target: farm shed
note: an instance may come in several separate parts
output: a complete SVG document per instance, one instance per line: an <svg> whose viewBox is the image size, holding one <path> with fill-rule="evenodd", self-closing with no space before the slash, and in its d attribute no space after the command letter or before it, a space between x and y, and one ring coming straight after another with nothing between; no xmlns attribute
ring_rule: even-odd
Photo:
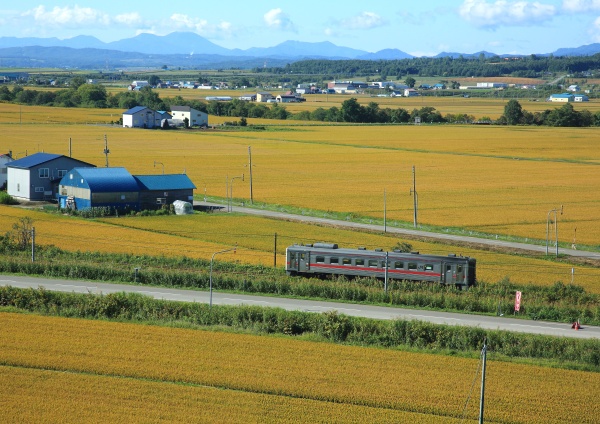
<svg viewBox="0 0 600 424"><path fill-rule="evenodd" d="M118 167L112 168L75 168L68 172L60 181L58 198L61 208L85 209L93 207L111 207L121 210L139 210L139 187L137 181L125 168Z"/></svg>
<svg viewBox="0 0 600 424"><path fill-rule="evenodd" d="M549 99L552 102L572 102L575 100L575 96L573 94L567 93L563 93L561 94L552 94Z"/></svg>
<svg viewBox="0 0 600 424"><path fill-rule="evenodd" d="M166 204L171 204L177 201L193 202L193 191L196 187L186 174L168 174L166 175L136 175L134 177L138 184L140 191L140 206L142 210L146 210L157 209Z"/></svg>
<svg viewBox="0 0 600 424"><path fill-rule="evenodd" d="M192 108L188 106L171 106L171 112L173 120L179 120L184 121L186 117L189 122L189 127L198 126L208 126L208 114L205 113Z"/></svg>
<svg viewBox="0 0 600 424"><path fill-rule="evenodd" d="M91 164L59 154L41 153L35 153L35 154L7 163L7 193L18 200L33 201L38 201L54 199L57 192L60 179L64 177L68 171L76 167L88 167L92 169L96 166Z"/></svg>
<svg viewBox="0 0 600 424"><path fill-rule="evenodd" d="M149 108L142 106L136 106L124 112L122 117L123 123L123 127L128 128L152 128L159 127L161 122L161 115L157 112Z"/></svg>

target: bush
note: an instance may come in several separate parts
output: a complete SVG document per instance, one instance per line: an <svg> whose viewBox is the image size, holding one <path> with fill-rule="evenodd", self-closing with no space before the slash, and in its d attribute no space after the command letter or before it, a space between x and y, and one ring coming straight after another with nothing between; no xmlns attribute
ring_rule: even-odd
<svg viewBox="0 0 600 424"><path fill-rule="evenodd" d="M0 204L9 205L15 205L20 203L6 192L2 191L1 193L0 191Z"/></svg>

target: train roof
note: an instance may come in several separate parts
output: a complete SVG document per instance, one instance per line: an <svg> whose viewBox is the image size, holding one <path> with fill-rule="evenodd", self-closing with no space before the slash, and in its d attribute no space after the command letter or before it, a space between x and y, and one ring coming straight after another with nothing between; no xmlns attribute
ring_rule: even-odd
<svg viewBox="0 0 600 424"><path fill-rule="evenodd" d="M341 255L345 254L350 255L364 254L366 255L385 256L386 252L382 249L369 250L363 247L355 248L339 248L338 244L330 243L316 243L312 244L301 245L295 244L288 248L295 248L301 250L328 253L334 253ZM390 251L388 252L391 257L396 256L421 258L422 259L436 259L438 260L442 258L451 259L464 259L475 260L467 256L452 254L445 255L423 254L419 252L410 252Z"/></svg>

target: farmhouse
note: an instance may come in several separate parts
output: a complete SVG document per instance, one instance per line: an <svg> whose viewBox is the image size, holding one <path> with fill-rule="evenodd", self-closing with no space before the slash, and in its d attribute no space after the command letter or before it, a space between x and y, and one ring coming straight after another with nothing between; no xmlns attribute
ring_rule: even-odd
<svg viewBox="0 0 600 424"><path fill-rule="evenodd" d="M259 102L266 102L271 99L274 99L274 97L271 93L265 92L258 92L256 95L256 101Z"/></svg>
<svg viewBox="0 0 600 424"><path fill-rule="evenodd" d="M38 153L7 163L7 193L18 200L33 201L38 201L54 199L57 191L59 181L66 175L68 171L76 167L87 167L92 168L96 166L94 165L62 155L46 153Z"/></svg>
<svg viewBox="0 0 600 424"><path fill-rule="evenodd" d="M183 121L187 118L190 127L195 126L208 126L208 114L205 113L192 108L188 106L171 106L171 113L174 121Z"/></svg>
<svg viewBox="0 0 600 424"><path fill-rule="evenodd" d="M6 187L7 181L7 169L6 165L13 160L11 151L10 151L6 154L4 154L0 155L0 189L4 189Z"/></svg>
<svg viewBox="0 0 600 424"><path fill-rule="evenodd" d="M157 112L149 108L142 106L136 106L124 112L122 117L123 123L123 127L128 128L153 128L160 127L161 119L161 115Z"/></svg>
<svg viewBox="0 0 600 424"><path fill-rule="evenodd" d="M567 89L567 91L574 92L580 91L580 87L578 85L574 84L575 85L570 85Z"/></svg>
<svg viewBox="0 0 600 424"><path fill-rule="evenodd" d="M410 88L404 90L404 96L407 97L413 97L418 96L418 94L417 90Z"/></svg>
<svg viewBox="0 0 600 424"><path fill-rule="evenodd" d="M581 94L575 94L574 97L574 101L577 102L585 102L589 101L589 97L585 95Z"/></svg>
<svg viewBox="0 0 600 424"><path fill-rule="evenodd" d="M169 174L165 175L139 175L134 177L138 184L140 191L140 207L142 210L159 208L163 205L167 204L171 204L177 201L193 202L193 191L196 187L186 174Z"/></svg>

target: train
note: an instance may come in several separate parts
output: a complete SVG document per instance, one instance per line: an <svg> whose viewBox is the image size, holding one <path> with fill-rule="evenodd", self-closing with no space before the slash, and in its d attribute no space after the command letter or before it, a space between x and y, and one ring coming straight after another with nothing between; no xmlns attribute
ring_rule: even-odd
<svg viewBox="0 0 600 424"><path fill-rule="evenodd" d="M454 254L448 254L447 256L423 254L416 252L402 252L397 250L386 252L381 249L368 250L362 246L356 249L340 248L334 243L319 243L289 246L286 250L286 273L291 276L310 276L322 278L328 276L371 277L386 279L386 267L388 279L431 282L447 285L453 285L460 289L471 287L476 284L476 259Z"/></svg>

